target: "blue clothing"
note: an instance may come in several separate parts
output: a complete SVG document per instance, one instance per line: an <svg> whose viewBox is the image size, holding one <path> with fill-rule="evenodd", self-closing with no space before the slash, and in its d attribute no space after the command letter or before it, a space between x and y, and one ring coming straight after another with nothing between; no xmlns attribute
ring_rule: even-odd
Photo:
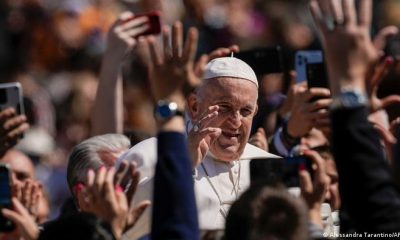
<svg viewBox="0 0 400 240"><path fill-rule="evenodd" d="M196 240L200 238L198 223L198 218L193 186L194 184L192 174L192 166L187 147L187 143L183 134L176 132L160 132L157 137L158 141L157 152L158 160L156 166L154 181L154 192L153 203L152 222L151 239L155 240L158 239L166 240L170 239L179 240Z"/></svg>

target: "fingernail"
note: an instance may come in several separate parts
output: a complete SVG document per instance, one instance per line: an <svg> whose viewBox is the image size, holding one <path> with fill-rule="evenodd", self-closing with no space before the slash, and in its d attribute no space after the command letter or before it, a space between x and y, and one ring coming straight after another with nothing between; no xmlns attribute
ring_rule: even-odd
<svg viewBox="0 0 400 240"><path fill-rule="evenodd" d="M389 56L385 58L385 65L389 66L393 64L394 62L394 61L393 57Z"/></svg>
<svg viewBox="0 0 400 240"><path fill-rule="evenodd" d="M121 186L119 185L118 184L115 188L116 192L123 192L123 190Z"/></svg>
<svg viewBox="0 0 400 240"><path fill-rule="evenodd" d="M84 189L84 185L81 183L77 183L79 184L76 184L73 188L74 193L76 194L83 190Z"/></svg>
<svg viewBox="0 0 400 240"><path fill-rule="evenodd" d="M103 164L99 169L99 171L104 171L105 170L105 166Z"/></svg>

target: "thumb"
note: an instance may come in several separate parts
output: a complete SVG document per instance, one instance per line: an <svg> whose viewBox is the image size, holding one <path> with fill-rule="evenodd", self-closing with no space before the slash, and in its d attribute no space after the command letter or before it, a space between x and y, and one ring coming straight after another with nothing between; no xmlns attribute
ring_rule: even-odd
<svg viewBox="0 0 400 240"><path fill-rule="evenodd" d="M382 50L385 48L388 36L389 37L395 35L399 32L398 28L395 26L388 26L380 30L374 39L373 42L374 45L377 50Z"/></svg>
<svg viewBox="0 0 400 240"><path fill-rule="evenodd" d="M391 132L387 130L382 126L380 124L374 123L373 126L377 131L380 137L382 138L385 143L391 145L396 143L396 139Z"/></svg>
<svg viewBox="0 0 400 240"><path fill-rule="evenodd" d="M24 220L23 216L20 215L16 212L6 208L3 208L1 211L4 217L10 220L17 225L19 225L19 226L23 224Z"/></svg>

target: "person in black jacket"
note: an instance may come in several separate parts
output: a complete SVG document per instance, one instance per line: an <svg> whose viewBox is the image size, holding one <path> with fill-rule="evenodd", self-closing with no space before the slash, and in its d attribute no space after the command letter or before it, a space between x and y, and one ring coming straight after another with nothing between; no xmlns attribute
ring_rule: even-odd
<svg viewBox="0 0 400 240"><path fill-rule="evenodd" d="M395 188L389 167L380 148L379 136L367 119L369 111L368 105L367 90L371 83L365 80L368 72L379 59L379 52L373 45L369 35L369 31L372 15L372 0L359 0L359 9L356 13L355 1L351 0L336 1L337 0L321 1L312 0L310 4L314 19L321 33L327 64L328 73L333 97L333 102L331 108L331 116L332 132L331 141L334 157L338 168L340 192L342 199L342 210L347 213L351 224L356 232L361 234L367 233L392 233L400 230L400 195ZM327 21L323 16L330 16L334 21Z"/></svg>

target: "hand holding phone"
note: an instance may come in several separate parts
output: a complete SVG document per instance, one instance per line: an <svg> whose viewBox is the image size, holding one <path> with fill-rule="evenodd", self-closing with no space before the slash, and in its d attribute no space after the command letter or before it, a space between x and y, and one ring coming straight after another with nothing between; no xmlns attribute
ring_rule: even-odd
<svg viewBox="0 0 400 240"><path fill-rule="evenodd" d="M282 50L280 46L274 46L276 47L264 48L259 48L240 52L234 56L240 59L247 63L254 71L258 75L268 74L273 73L280 73L284 72L284 68L285 68L283 59L283 55Z"/></svg>
<svg viewBox="0 0 400 240"><path fill-rule="evenodd" d="M18 116L19 115L24 114L24 110L22 90L20 83L14 82L12 83L6 83L0 84L0 111L1 111L9 107L11 107L15 109Z"/></svg>
<svg viewBox="0 0 400 240"><path fill-rule="evenodd" d="M299 174L299 170L306 169L312 173L311 160L305 156L301 155L301 156L290 157L286 157L282 159L273 158L259 159L255 159L251 160L250 165L250 174L252 183L258 182L259 183L263 183L267 185L274 185L277 183L283 183L287 187L296 187L300 186Z"/></svg>
<svg viewBox="0 0 400 240"><path fill-rule="evenodd" d="M138 36L142 36L154 34L155 35L160 33L161 31L161 27L160 12L156 11L152 12L150 12L145 14L141 14L135 15L123 21L122 24L124 24L134 19L136 19L145 16L148 18L148 23L149 27L148 30L145 31L139 34Z"/></svg>
<svg viewBox="0 0 400 240"><path fill-rule="evenodd" d="M11 180L11 171L8 165L0 164L0 209L6 208L8 209L12 209L12 201ZM12 231L15 227L14 223L10 220L4 217L3 214L0 214L0 232L8 232Z"/></svg>
<svg viewBox="0 0 400 240"><path fill-rule="evenodd" d="M297 51L295 58L295 67L297 75L296 80L297 83L304 81L308 81L308 88L318 87L321 88L329 88L328 80L325 67L322 51L313 50L315 51Z"/></svg>

